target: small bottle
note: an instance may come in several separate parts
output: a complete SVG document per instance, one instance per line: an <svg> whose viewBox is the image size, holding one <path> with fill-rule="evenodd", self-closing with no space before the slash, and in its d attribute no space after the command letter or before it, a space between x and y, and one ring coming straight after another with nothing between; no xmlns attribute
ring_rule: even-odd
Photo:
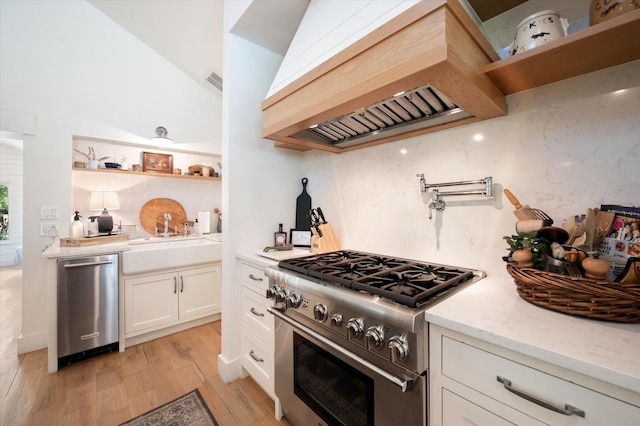
<svg viewBox="0 0 640 426"><path fill-rule="evenodd" d="M196 218L194 223L193 230L193 235L199 235L200 233L200 225L197 218Z"/></svg>
<svg viewBox="0 0 640 426"><path fill-rule="evenodd" d="M278 232L274 233L274 238L276 247L277 246L286 245L287 235L283 230L283 225L279 224Z"/></svg>
<svg viewBox="0 0 640 426"><path fill-rule="evenodd" d="M83 238L84 234L84 225L80 220L81 216L79 215L79 211L75 211L74 219L71 223L69 229L69 237L73 239L79 239Z"/></svg>

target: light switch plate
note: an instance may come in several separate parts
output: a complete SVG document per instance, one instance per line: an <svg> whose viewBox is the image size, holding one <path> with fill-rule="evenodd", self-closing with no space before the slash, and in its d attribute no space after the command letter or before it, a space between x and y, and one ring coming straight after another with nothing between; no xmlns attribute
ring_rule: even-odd
<svg viewBox="0 0 640 426"><path fill-rule="evenodd" d="M40 236L49 236L50 229L51 225L50 223L40 223Z"/></svg>
<svg viewBox="0 0 640 426"><path fill-rule="evenodd" d="M41 207L41 219L47 220L50 219L58 219L58 207L56 206L45 206Z"/></svg>
<svg viewBox="0 0 640 426"><path fill-rule="evenodd" d="M58 236L57 223L57 222L50 223L46 222L41 222L40 225L40 236L45 236L54 238Z"/></svg>

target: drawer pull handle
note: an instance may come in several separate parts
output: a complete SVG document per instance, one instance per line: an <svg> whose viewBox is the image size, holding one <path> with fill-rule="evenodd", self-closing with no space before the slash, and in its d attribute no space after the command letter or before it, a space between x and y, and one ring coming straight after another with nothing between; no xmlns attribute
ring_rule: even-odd
<svg viewBox="0 0 640 426"><path fill-rule="evenodd" d="M256 362L264 362L264 359L260 358L256 356L253 350L251 350L249 354Z"/></svg>
<svg viewBox="0 0 640 426"><path fill-rule="evenodd" d="M497 376L497 381L503 384L505 389L533 403L558 413L569 416L572 415L576 415L585 418L585 412L577 407L574 407L568 404L565 404L564 408L558 407L552 404L542 400L523 391L514 388L510 380L501 376Z"/></svg>
<svg viewBox="0 0 640 426"><path fill-rule="evenodd" d="M256 316L260 317L264 317L265 315L264 313L258 312L252 307L251 306L250 311L251 313Z"/></svg>
<svg viewBox="0 0 640 426"><path fill-rule="evenodd" d="M263 278L257 277L256 277L251 273L250 275L249 273L249 278L255 281L263 281Z"/></svg>
<svg viewBox="0 0 640 426"><path fill-rule="evenodd" d="M177 281L176 277L173 278L174 282L174 294L178 293L177 292Z"/></svg>

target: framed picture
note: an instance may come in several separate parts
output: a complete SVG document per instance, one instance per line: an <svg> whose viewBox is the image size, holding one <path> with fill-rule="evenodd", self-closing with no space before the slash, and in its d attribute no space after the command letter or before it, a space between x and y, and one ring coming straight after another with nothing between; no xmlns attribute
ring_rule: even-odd
<svg viewBox="0 0 640 426"><path fill-rule="evenodd" d="M311 230L299 230L291 229L290 234L290 243L294 245L294 247L311 247Z"/></svg>
<svg viewBox="0 0 640 426"><path fill-rule="evenodd" d="M146 152L142 152L142 162L143 172L162 173L173 174L173 156L169 154L156 153Z"/></svg>

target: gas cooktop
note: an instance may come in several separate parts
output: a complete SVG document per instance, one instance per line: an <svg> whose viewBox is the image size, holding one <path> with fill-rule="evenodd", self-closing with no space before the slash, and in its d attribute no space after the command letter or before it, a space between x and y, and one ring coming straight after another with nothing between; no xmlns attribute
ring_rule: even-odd
<svg viewBox="0 0 640 426"><path fill-rule="evenodd" d="M475 275L473 270L450 266L350 250L342 250L281 261L278 266L285 269L329 283L383 297L409 307L416 308L426 303L442 297L460 284L469 280Z"/></svg>

